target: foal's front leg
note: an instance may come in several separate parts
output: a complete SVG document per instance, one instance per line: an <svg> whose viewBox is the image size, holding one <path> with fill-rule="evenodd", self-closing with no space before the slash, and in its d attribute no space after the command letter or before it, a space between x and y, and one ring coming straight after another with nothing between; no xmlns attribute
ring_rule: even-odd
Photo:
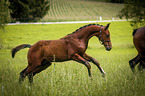
<svg viewBox="0 0 145 96"><path fill-rule="evenodd" d="M83 56L86 60L90 61L96 65L99 69L103 77L105 77L105 73L106 74L103 69L100 65L98 61L94 58L90 56L85 53Z"/></svg>
<svg viewBox="0 0 145 96"><path fill-rule="evenodd" d="M87 67L88 71L89 77L92 77L91 70L91 66L87 60L86 60L78 54L77 53L71 58L74 60L85 65Z"/></svg>
<svg viewBox="0 0 145 96"><path fill-rule="evenodd" d="M129 64L132 71L134 73L135 66L140 62L141 57L138 55L136 57L129 61Z"/></svg>
<svg viewBox="0 0 145 96"><path fill-rule="evenodd" d="M142 72L143 72L143 71L145 68L145 63L142 61L140 61L140 64L138 66L138 70Z"/></svg>

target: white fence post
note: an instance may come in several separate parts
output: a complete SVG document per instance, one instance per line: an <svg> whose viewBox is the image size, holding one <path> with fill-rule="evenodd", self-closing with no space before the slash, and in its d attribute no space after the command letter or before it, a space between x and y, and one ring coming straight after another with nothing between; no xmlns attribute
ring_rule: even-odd
<svg viewBox="0 0 145 96"><path fill-rule="evenodd" d="M114 21L114 18L112 18L112 21Z"/></svg>
<svg viewBox="0 0 145 96"><path fill-rule="evenodd" d="M100 21L102 21L102 17L100 15Z"/></svg>
<svg viewBox="0 0 145 96"><path fill-rule="evenodd" d="M98 15L97 17L97 24L98 22Z"/></svg>

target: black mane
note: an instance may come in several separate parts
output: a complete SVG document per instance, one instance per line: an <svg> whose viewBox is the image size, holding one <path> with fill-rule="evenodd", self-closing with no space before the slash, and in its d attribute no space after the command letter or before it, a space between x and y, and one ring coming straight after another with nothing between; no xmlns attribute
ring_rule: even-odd
<svg viewBox="0 0 145 96"><path fill-rule="evenodd" d="M70 35L77 32L78 31L83 28L87 27L88 26L95 25L99 26L103 26L104 25L94 24L95 23L91 24L85 25L81 27L75 31L67 35Z"/></svg>

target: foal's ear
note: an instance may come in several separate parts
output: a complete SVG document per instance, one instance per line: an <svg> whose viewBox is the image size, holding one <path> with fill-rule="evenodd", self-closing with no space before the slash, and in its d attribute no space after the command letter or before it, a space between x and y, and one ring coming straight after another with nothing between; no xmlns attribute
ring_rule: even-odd
<svg viewBox="0 0 145 96"><path fill-rule="evenodd" d="M105 30L107 30L110 24L111 23L108 23L105 28Z"/></svg>

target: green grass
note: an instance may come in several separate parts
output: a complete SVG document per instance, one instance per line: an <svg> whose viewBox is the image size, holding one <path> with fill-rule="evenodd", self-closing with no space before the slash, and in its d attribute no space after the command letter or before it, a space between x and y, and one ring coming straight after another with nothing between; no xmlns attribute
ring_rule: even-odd
<svg viewBox="0 0 145 96"><path fill-rule="evenodd" d="M93 77L92 79L88 77L87 70L85 66L79 63L72 61L57 63L55 61L55 69L54 67L54 63L48 68L35 76L34 79L34 85L30 86L27 77L22 84L19 84L18 81L20 71L24 69L27 65L27 53L28 49L26 49L19 51L14 59L11 58L10 52L12 48L20 44L26 43L33 44L39 40L48 39L58 39L74 31L85 24L62 24L40 25L10 25L6 26L6 32L0 31L0 95L7 96L144 96L145 92L145 86L144 88L145 82L145 73L141 73L136 70L136 74L132 73L129 66L128 61L137 55L137 52L133 45L132 40L132 29L128 22L111 22L110 29L111 37L113 48L110 52L106 51L104 47L99 43L96 37L91 38L89 42L89 47L87 53L98 60L106 73L106 78L102 78L101 74L96 66L91 63L92 67L92 71ZM105 25L108 23L100 23Z"/></svg>
<svg viewBox="0 0 145 96"><path fill-rule="evenodd" d="M83 20L96 20L98 15L98 20L100 15L104 19L112 19L114 17L115 19L119 19L120 18L116 17L119 13L119 12L123 7L125 5L121 4L114 3L100 2L101 1L105 1L103 0L50 0L50 9L46 15L43 19L43 21L66 21Z"/></svg>

